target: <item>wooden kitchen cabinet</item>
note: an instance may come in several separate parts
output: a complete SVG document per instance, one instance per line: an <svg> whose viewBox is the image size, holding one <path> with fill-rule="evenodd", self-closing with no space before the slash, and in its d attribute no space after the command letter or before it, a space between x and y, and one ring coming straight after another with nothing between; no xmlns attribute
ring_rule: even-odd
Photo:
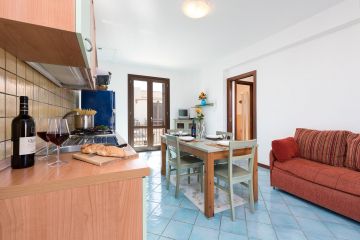
<svg viewBox="0 0 360 240"><path fill-rule="evenodd" d="M62 154L62 159L67 160L68 164L58 167L48 167L46 161L37 161L34 167L26 169L19 169L13 170L9 168L0 172L0 239L13 240L96 240L100 239L113 240L142 240L144 233L144 211L143 207L144 199L143 193L144 189L143 180L145 176L149 175L149 169L144 161L138 159L120 160L101 167L72 159L70 154Z"/></svg>
<svg viewBox="0 0 360 240"><path fill-rule="evenodd" d="M80 72L87 74L88 81L93 81L91 73L94 73L97 66L96 53L94 12L93 7L93 0L63 0L59 1L39 0L0 0L0 47L15 55L23 61L56 65L78 67ZM90 83L93 88L94 83Z"/></svg>

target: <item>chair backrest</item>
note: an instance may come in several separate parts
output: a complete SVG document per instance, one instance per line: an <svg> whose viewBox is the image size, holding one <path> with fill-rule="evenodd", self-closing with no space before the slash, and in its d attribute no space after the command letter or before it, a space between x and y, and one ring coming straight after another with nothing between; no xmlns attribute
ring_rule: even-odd
<svg viewBox="0 0 360 240"><path fill-rule="evenodd" d="M228 140L232 140L233 138L233 134L234 133L230 132L216 131L216 135L222 135L224 139Z"/></svg>
<svg viewBox="0 0 360 240"><path fill-rule="evenodd" d="M181 130L182 134L186 135L187 134L191 134L191 130L187 129L167 129L167 134L169 134L173 135L178 134Z"/></svg>
<svg viewBox="0 0 360 240"><path fill-rule="evenodd" d="M258 140L254 139L253 140L239 141L230 141L229 146L229 154L228 173L230 178L232 178L232 166L235 161L243 160L248 161L248 171L252 174L253 170L253 166L255 154L255 152L257 145L257 141ZM238 150L242 150L243 149L250 149L250 153L242 155L241 155L236 154L234 157L234 151Z"/></svg>
<svg viewBox="0 0 360 240"><path fill-rule="evenodd" d="M170 135L166 135L166 143L167 147L168 161L174 161L178 164L176 165L180 165L180 155L179 142L179 138L175 136Z"/></svg>

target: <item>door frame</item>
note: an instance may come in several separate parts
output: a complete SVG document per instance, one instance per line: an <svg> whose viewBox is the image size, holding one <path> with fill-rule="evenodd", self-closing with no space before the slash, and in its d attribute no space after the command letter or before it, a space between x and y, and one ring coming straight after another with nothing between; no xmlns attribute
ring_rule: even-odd
<svg viewBox="0 0 360 240"><path fill-rule="evenodd" d="M245 85L249 85L250 87L250 95L251 100L250 109L250 113L252 117L251 123L251 129L252 129L250 138L252 139L256 139L257 137L257 106L256 102L257 98L256 83L256 78L257 74L256 70L249 72L236 76L227 79L227 130L228 132L232 132L232 121L233 117L232 110L233 106L232 99L233 98L232 93L233 92L232 85L233 82ZM242 80L249 77L253 77L253 82L250 82L244 81ZM236 123L235 125L235 135L236 133ZM235 111L236 113L236 108Z"/></svg>
<svg viewBox="0 0 360 240"><path fill-rule="evenodd" d="M132 74L128 74L128 143L132 146L138 151L146 151L159 150L161 144L158 146L153 146L154 142L153 133L154 128L152 122L153 116L153 102L152 104L153 94L152 83L161 83L165 84L165 131L170 128L170 78L164 78L148 76ZM147 122L150 123L147 128L148 132L147 136L148 146L146 147L134 147L134 122L133 120L134 116L134 95L133 80L146 81L148 85L147 91L148 91L147 99L152 99L147 101Z"/></svg>

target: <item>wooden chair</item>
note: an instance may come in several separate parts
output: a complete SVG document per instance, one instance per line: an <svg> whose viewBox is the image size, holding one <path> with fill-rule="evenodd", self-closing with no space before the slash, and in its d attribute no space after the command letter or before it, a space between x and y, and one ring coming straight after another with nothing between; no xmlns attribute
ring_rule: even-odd
<svg viewBox="0 0 360 240"><path fill-rule="evenodd" d="M234 133L230 132L216 131L216 135L222 135L224 140L233 140L233 134Z"/></svg>
<svg viewBox="0 0 360 240"><path fill-rule="evenodd" d="M230 141L229 146L229 156L227 164L223 164L215 165L214 170L214 175L217 180L215 186L225 191L229 194L229 198L230 202L232 219L234 222L235 216L233 198L233 185L239 183L248 186L249 192L249 199L250 209L252 213L254 210L254 206L253 183L253 166L255 151L257 144L256 138L255 140L243 141ZM251 149L250 153L246 155L234 156L234 151L241 149ZM248 169L245 169L234 164L235 161L247 161ZM226 183L226 187L219 185L219 179Z"/></svg>
<svg viewBox="0 0 360 240"><path fill-rule="evenodd" d="M179 192L179 182L181 176L188 176L188 182L190 185L190 175L199 175L198 179L200 180L201 188L201 193L203 190L203 161L200 159L190 155L181 156L179 148L179 138L175 136L168 135L166 136L168 168L167 175L167 189L169 189L170 177L172 171L176 171L176 189L175 196L177 199ZM187 170L187 174L180 174L182 170ZM193 172L191 173L190 169L193 169ZM196 173L195 170L199 170Z"/></svg>
<svg viewBox="0 0 360 240"><path fill-rule="evenodd" d="M233 133L231 132L216 131L216 135L221 135L223 136L223 140L233 140ZM215 165L220 164L225 164L227 163L227 159L223 159L215 161Z"/></svg>

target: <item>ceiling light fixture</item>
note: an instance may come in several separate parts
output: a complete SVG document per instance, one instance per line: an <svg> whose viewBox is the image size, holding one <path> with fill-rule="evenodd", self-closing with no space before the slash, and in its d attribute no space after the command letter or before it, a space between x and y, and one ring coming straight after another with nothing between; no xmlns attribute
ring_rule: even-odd
<svg viewBox="0 0 360 240"><path fill-rule="evenodd" d="M185 0L182 5L182 9L184 14L189 17L191 18L195 18L195 19L204 17L210 12L211 8L211 7L208 1L206 0Z"/></svg>

